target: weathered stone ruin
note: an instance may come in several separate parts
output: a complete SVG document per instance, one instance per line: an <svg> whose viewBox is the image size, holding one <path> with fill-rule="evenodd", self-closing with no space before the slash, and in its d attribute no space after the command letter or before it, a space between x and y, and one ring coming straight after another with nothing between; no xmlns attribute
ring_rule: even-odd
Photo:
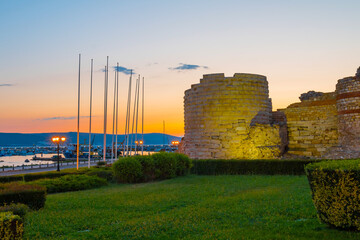
<svg viewBox="0 0 360 240"><path fill-rule="evenodd" d="M192 85L190 90L185 91L184 104L185 128L185 135L181 145L182 152L195 159L229 159L233 158L246 159L268 159L286 156L321 158L351 158L360 157L360 67L355 76L338 80L335 92L325 93L310 91L300 96L301 102L292 104L285 109L281 109L272 113L272 104L269 95L267 78L261 75L237 73L232 77L226 77L222 74L214 74L204 75L199 84Z"/></svg>

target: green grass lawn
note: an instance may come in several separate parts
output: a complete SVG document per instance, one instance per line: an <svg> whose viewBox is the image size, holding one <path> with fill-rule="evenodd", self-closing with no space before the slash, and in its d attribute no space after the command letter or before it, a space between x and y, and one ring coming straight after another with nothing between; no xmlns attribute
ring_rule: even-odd
<svg viewBox="0 0 360 240"><path fill-rule="evenodd" d="M98 189L48 195L45 208L37 212L33 212L26 216L25 239L328 239L360 239L360 233L342 231L329 228L319 222L311 199L310 190L306 177L301 176L191 176L153 183L125 185L112 185Z"/></svg>

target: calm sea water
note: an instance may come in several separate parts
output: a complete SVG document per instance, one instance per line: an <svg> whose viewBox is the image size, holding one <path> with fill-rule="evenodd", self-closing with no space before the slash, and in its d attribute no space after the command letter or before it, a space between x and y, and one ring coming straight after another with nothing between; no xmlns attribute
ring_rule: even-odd
<svg viewBox="0 0 360 240"><path fill-rule="evenodd" d="M25 165L38 164L42 164L53 163L53 161L46 161L32 160L32 158L36 155L27 155L25 156L6 156L0 157L0 161L4 161L2 162L0 162L0 167L3 166L14 166L12 165L18 166ZM36 154L37 157L50 158L57 154L46 154L40 155L42 154ZM30 162L25 162L26 159L30 160ZM65 157L61 154L59 154L63 157Z"/></svg>

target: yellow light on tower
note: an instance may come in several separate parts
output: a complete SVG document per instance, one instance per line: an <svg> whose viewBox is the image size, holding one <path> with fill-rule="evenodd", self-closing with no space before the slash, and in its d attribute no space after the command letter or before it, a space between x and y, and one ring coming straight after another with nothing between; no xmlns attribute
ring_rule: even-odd
<svg viewBox="0 0 360 240"><path fill-rule="evenodd" d="M138 145L138 141L135 141L135 144Z"/></svg>
<svg viewBox="0 0 360 240"><path fill-rule="evenodd" d="M142 145L143 143L142 139L141 141L140 139L139 144Z"/></svg>

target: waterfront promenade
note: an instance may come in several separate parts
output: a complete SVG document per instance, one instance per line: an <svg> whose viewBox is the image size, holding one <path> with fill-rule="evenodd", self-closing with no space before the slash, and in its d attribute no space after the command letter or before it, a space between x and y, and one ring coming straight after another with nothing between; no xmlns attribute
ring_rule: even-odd
<svg viewBox="0 0 360 240"><path fill-rule="evenodd" d="M12 168L6 168L1 170L0 172L0 176L8 176L21 174L34 173L40 172L55 171L57 170L57 163L53 163L55 164L47 164L28 166L19 166ZM60 170L65 169L76 168L76 161L74 162L65 162L60 164ZM80 161L79 162L79 167L86 167L89 165L88 164L87 160L82 160ZM95 166L98 162L103 160L92 160L90 164L91 166ZM107 159L106 162L109 163L113 163L116 159Z"/></svg>

